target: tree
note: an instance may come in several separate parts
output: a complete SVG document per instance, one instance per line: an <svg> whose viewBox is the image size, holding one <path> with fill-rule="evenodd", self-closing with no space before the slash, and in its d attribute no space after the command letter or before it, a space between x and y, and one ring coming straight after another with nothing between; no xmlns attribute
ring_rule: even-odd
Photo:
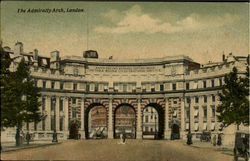
<svg viewBox="0 0 250 161"><path fill-rule="evenodd" d="M40 121L41 116L39 110L40 103L38 100L40 96L40 89L34 86L34 83L30 75L28 66L22 58L21 62L17 65L17 70L12 72L8 69L10 64L8 59L1 59L1 117L1 128L6 127L17 127L16 134L16 145L19 146L20 144L20 131L22 127L23 122L36 122ZM1 49L1 58L8 58L7 53Z"/></svg>
<svg viewBox="0 0 250 161"><path fill-rule="evenodd" d="M218 117L218 121L223 123L221 124L226 127L232 124L236 124L238 130L240 124L247 125L249 125L249 98L248 100L249 92L249 87L248 89L249 83L249 74L248 67L244 77L239 77L238 72L236 67L234 67L232 71L229 74L225 75L225 83L222 88L222 92L218 94L219 96L219 101L222 103L218 105L218 106L216 111L220 114L216 117Z"/></svg>

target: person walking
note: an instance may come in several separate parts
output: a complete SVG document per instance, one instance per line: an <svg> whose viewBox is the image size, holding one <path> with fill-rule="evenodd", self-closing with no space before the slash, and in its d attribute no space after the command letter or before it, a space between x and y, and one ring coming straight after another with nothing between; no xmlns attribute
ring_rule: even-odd
<svg viewBox="0 0 250 161"><path fill-rule="evenodd" d="M216 146L216 133L213 137L213 146Z"/></svg>
<svg viewBox="0 0 250 161"><path fill-rule="evenodd" d="M123 144L125 144L126 138L126 136L124 132L122 135Z"/></svg>
<svg viewBox="0 0 250 161"><path fill-rule="evenodd" d="M221 134L218 134L217 145L220 146L221 146L222 142Z"/></svg>

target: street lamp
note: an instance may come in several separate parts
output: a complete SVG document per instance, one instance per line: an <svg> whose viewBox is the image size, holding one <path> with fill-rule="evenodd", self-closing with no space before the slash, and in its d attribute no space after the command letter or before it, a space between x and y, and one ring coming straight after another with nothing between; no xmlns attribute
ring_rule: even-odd
<svg viewBox="0 0 250 161"><path fill-rule="evenodd" d="M187 137L187 145L191 145L192 144L192 140L191 127L191 116L190 118L191 112L190 114L191 111L190 102L189 100L189 129Z"/></svg>
<svg viewBox="0 0 250 161"><path fill-rule="evenodd" d="M56 111L55 107L56 109L55 103L56 105L56 101L54 97L52 101L53 105L52 103L53 107L54 113L54 129L53 138L52 142L58 142L57 138L56 127Z"/></svg>

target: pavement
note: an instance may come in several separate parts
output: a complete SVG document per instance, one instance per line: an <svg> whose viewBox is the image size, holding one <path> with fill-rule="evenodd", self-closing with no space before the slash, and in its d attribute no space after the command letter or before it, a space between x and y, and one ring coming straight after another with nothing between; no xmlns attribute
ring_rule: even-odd
<svg viewBox="0 0 250 161"><path fill-rule="evenodd" d="M217 146L219 145L213 146L214 145L210 142L202 142L197 140L193 140L193 144L189 145L186 144L186 140L182 140L184 145L193 147L197 148L212 149L218 151L220 151L225 154L233 156L234 155L233 152L233 146L229 146L225 145Z"/></svg>
<svg viewBox="0 0 250 161"><path fill-rule="evenodd" d="M28 149L22 149L14 151L3 152L1 155L1 160L75 160L108 161L122 161L126 160L147 161L233 161L233 156L231 155L223 154L222 152L212 148L201 148L195 147L200 143L196 142L191 146L186 145L184 140L147 140L127 139L125 144L120 144L120 139L99 139L97 140L68 140L64 141L60 144L53 146L47 146Z"/></svg>
<svg viewBox="0 0 250 161"><path fill-rule="evenodd" d="M26 142L21 145L17 147L15 142L1 142L1 149L2 147L1 152L3 152L14 151L23 149L34 148L46 146L55 145L62 143L61 141L60 141L56 143L52 143L52 141L50 140L45 141L47 140L43 141L31 141L29 144L29 146Z"/></svg>

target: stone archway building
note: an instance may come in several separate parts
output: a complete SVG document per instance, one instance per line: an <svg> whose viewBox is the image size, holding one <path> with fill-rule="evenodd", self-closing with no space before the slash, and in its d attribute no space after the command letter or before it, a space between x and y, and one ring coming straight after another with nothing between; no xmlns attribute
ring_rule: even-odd
<svg viewBox="0 0 250 161"><path fill-rule="evenodd" d="M8 49L8 53L10 54L13 61L12 65L13 69L23 56L28 64L30 64L31 74L35 81L35 85L42 88L41 95L41 112L47 116L39 124L29 123L29 129L33 131L35 138L40 139L45 139L52 138L51 122L52 114L50 106L52 98L56 98L56 126L58 135L58 139L67 139L69 134L69 123L71 119L78 119L81 123L79 131L83 140L85 138L86 118L85 120L87 109L93 104L100 104L107 110L108 138L114 138L114 121L115 109L122 104L127 104L131 106L135 109L136 129L136 139L142 139L142 120L143 109L150 104L155 104L159 108L161 112L159 117L163 117L162 138L166 139L170 139L171 133L171 122L177 120L180 124L180 137L185 138L188 128L188 124L191 123L191 130L193 134L200 134L204 129L215 133L222 130L215 116L216 107L219 103L217 95L223 85L224 75L230 72L235 65L240 72L244 72L246 64L246 57L237 57L230 54L221 62L202 65L183 55L151 59L118 60L112 59L103 59L96 57L71 56L61 57L59 51L55 51L51 52L51 57L44 57L39 55L37 50L31 53L26 53L22 50L20 54ZM15 47L23 49L23 44L19 42ZM190 114L190 122L188 119Z"/></svg>

